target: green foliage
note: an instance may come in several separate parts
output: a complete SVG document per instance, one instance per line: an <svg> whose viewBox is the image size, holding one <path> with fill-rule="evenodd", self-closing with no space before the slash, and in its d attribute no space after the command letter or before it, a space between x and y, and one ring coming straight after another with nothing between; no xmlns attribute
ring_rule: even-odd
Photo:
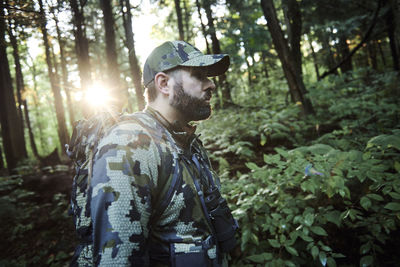
<svg viewBox="0 0 400 267"><path fill-rule="evenodd" d="M289 106L283 109L277 109L277 102L272 97L265 109L235 108L219 111L201 127L203 138L222 174L223 190L240 225L240 255L233 256L232 265L299 266L335 266L343 264L366 266L380 266L393 264L399 259L389 250L397 246L393 238L399 232L400 220L400 134L398 118L399 110L395 97L398 81L394 74L388 73L379 75L364 69L344 77L318 83L311 87L309 95L319 111L315 117L302 118L296 106ZM251 91L248 95L248 106L253 100Z"/></svg>
<svg viewBox="0 0 400 267"><path fill-rule="evenodd" d="M68 207L68 202L65 194L55 194L51 203L44 203L38 202L40 196L36 193L24 189L23 184L23 178L19 175L0 177L0 218L1 222L0 233L2 240L0 248L1 254L0 266L64 266L69 262L74 243L74 235L70 235L74 231L70 217L67 213Z"/></svg>

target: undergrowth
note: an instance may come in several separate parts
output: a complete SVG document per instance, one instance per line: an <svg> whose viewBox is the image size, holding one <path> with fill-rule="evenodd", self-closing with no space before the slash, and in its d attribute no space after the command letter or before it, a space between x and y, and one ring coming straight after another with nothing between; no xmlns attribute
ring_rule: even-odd
<svg viewBox="0 0 400 267"><path fill-rule="evenodd" d="M282 96L277 96L277 101L271 96L267 105L252 108L251 94L257 94L257 87L253 92L249 92L248 103L241 102L239 107L216 111L211 119L203 123L200 129L205 145L213 152L211 157L222 176L223 190L240 225L240 252L232 255L231 265L238 266L394 266L400 261L398 254L400 230L400 133L399 82L395 73L376 74L364 69L347 75L337 76L310 86L308 96L312 101L317 114L303 118L298 105L291 105L277 110L277 103L282 104Z"/></svg>

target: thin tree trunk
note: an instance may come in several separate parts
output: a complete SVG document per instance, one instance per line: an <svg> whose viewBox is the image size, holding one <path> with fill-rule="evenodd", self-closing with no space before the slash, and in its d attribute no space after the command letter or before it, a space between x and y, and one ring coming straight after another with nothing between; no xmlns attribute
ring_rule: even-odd
<svg viewBox="0 0 400 267"><path fill-rule="evenodd" d="M344 60L344 62L341 66L340 69L342 73L344 73L353 69L352 64L351 57L348 57L349 53L350 55L350 50L347 43L347 39L342 33L339 37L338 51L341 56L341 60Z"/></svg>
<svg viewBox="0 0 400 267"><path fill-rule="evenodd" d="M132 18L131 9L130 5L129 0L120 0L120 3L123 21L126 39L126 45L128 49L129 57L129 61L130 69L133 80L136 95L137 105L140 110L144 109L145 105L142 88L141 77L141 72L136 54L134 43L134 35L132 29ZM124 12L124 7L126 8L126 12Z"/></svg>
<svg viewBox="0 0 400 267"><path fill-rule="evenodd" d="M393 63L393 68L395 71L399 71L400 69L399 55L398 54L396 41L395 34L395 28L396 26L394 22L394 16L392 8L389 8L386 15L386 19L387 33L388 35L391 52Z"/></svg>
<svg viewBox="0 0 400 267"><path fill-rule="evenodd" d="M65 92L67 103L67 108L69 116L70 125L73 126L74 124L75 119L74 110L70 93L70 90L71 86L68 80L68 76L67 63L66 61L64 48L65 42L62 38L60 29L58 23L59 22L57 17L55 13L53 11L53 18L55 22L56 29L57 35L57 40L59 44L60 51L60 55L61 71L63 83L63 88Z"/></svg>
<svg viewBox="0 0 400 267"><path fill-rule="evenodd" d="M314 48L312 44L312 42L309 38L308 42L309 40L309 45L311 49L311 50L312 53L311 53L313 60L314 67L316 74L318 82L320 79L319 66L318 68L317 58Z"/></svg>
<svg viewBox="0 0 400 267"><path fill-rule="evenodd" d="M376 43L373 39L372 41L368 42L367 46L368 50L368 53L372 68L375 70L379 69L378 68L377 59Z"/></svg>
<svg viewBox="0 0 400 267"><path fill-rule="evenodd" d="M203 5L206 15L208 22L208 32L210 35L212 43L212 53L215 54L220 54L221 52L220 44L218 39L216 35L216 30L214 24L214 20L212 15L211 4L210 0L203 0ZM231 105L233 102L231 97L229 85L226 79L226 74L221 74L223 75L220 75L218 80L220 88L221 88L222 96L222 101L223 105Z"/></svg>
<svg viewBox="0 0 400 267"><path fill-rule="evenodd" d="M0 144L0 170L3 170L5 165L4 166L4 161L2 152L2 148Z"/></svg>
<svg viewBox="0 0 400 267"><path fill-rule="evenodd" d="M184 19L184 27L186 35L186 36L185 40L189 42L190 42L193 36L193 32L190 31L190 26L189 24L190 20L191 10L189 10L188 5L188 0L183 0Z"/></svg>
<svg viewBox="0 0 400 267"><path fill-rule="evenodd" d="M23 134L24 132L24 115L22 110L24 105L24 101L22 98L22 93L24 90L24 83L22 71L20 61L19 51L18 47L17 40L13 32L12 26L9 22L9 31L8 31L10 39L11 44L13 48L13 53L15 68L16 84L16 88L18 104L18 113L20 120L19 118L20 123L19 124L20 130ZM21 139L21 140L24 152L24 156L26 157L28 156L26 148L25 138Z"/></svg>
<svg viewBox="0 0 400 267"><path fill-rule="evenodd" d="M2 140L9 172L11 173L13 169L17 166L18 161L19 161L26 157L26 148L24 148L24 136L20 126L21 121L17 111L13 91L12 82L6 50L6 42L5 38L6 28L6 24L4 11L6 6L3 0L0 0L0 117Z"/></svg>
<svg viewBox="0 0 400 267"><path fill-rule="evenodd" d="M42 31L44 44L45 48L46 60L51 87L53 93L58 127L58 133L61 149L63 149L64 145L69 142L69 137L66 125L65 117L65 113L59 86L57 82L53 68L53 64L51 58L50 45L48 39L48 35L46 27L47 23L46 16L45 18L45 13L42 0L38 0L40 8L41 20L40 26Z"/></svg>
<svg viewBox="0 0 400 267"><path fill-rule="evenodd" d="M178 28L179 36L179 40L185 40L184 35L184 31L182 17L182 10L180 6L180 0L174 0L175 5L175 9L177 17Z"/></svg>
<svg viewBox="0 0 400 267"><path fill-rule="evenodd" d="M34 61L28 52L28 56L30 57L32 63L32 67L28 64L30 71L32 75L33 89L33 103L35 108L34 110L37 124L35 124L35 127L37 127L39 131L40 148L44 151L45 151L44 143L45 145L43 130L43 125L41 120L40 119L40 115L39 111L40 105L38 99L37 82L36 78L38 74L37 73Z"/></svg>
<svg viewBox="0 0 400 267"><path fill-rule="evenodd" d="M378 47L379 51L382 61L383 65L386 66L386 59L383 51L381 42L378 42Z"/></svg>
<svg viewBox="0 0 400 267"><path fill-rule="evenodd" d="M286 22L288 30L288 36L290 52L292 53L294 60L294 64L297 72L302 76L302 60L301 56L300 44L302 28L302 21L300 7L297 0L290 0L281 2L287 8L283 8L286 14Z"/></svg>
<svg viewBox="0 0 400 267"><path fill-rule="evenodd" d="M113 17L111 1L107 0L100 0L100 5L103 13L103 17L105 32L106 55L107 67L108 85L111 90L111 96L113 100L112 104L119 112L125 104L124 100L128 99L128 92L122 88L122 85L120 79L120 74L118 62L118 57L117 53L115 40L114 21L114 17Z"/></svg>
<svg viewBox="0 0 400 267"><path fill-rule="evenodd" d="M10 25L9 35L11 43L13 47L13 51L15 64L16 77L17 91L19 106L19 112L21 112L20 118L22 123L25 116L25 122L28 129L30 144L33 153L36 158L39 158L37 148L32 131L29 117L28 106L27 100L20 95L25 91L25 87L24 80L21 68L20 59L17 41L13 33ZM22 111L21 106L24 106L24 110ZM24 131L24 127L22 127L22 131ZM23 125L23 123L20 124Z"/></svg>
<svg viewBox="0 0 400 267"><path fill-rule="evenodd" d="M263 50L261 53L262 61L263 65L262 63L262 68L264 73L264 77L267 78L269 78L269 74L268 70L267 61L266 52Z"/></svg>
<svg viewBox="0 0 400 267"><path fill-rule="evenodd" d="M76 0L69 0L70 5L73 12L74 35L75 37L75 48L77 56L77 60L79 73L81 86L82 91L84 92L89 88L92 83L91 70L89 52L89 45L86 36L85 21L83 11L83 6ZM91 111L87 105L82 105L81 108L82 112L85 117L90 117Z"/></svg>
<svg viewBox="0 0 400 267"><path fill-rule="evenodd" d="M205 39L207 54L211 54L211 52L207 37L207 33L206 31L205 24L203 22L201 13L201 9L200 5L199 0L196 0L196 5L199 18L201 25L202 33Z"/></svg>
<svg viewBox="0 0 400 267"><path fill-rule="evenodd" d="M293 63L295 61L293 57L292 53L290 53L288 45L284 37L278 21L274 5L272 0L261 0L261 6L265 17L267 21L267 25L272 37L274 45L280 59L285 76L287 80L292 98L296 102L301 102L303 110L306 115L315 113L314 112L311 102L305 97L306 91L303 81L300 74L297 70Z"/></svg>

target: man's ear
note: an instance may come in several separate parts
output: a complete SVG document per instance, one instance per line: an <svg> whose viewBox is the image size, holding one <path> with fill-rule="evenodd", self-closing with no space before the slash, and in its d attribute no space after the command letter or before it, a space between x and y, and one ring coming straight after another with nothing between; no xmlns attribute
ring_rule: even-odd
<svg viewBox="0 0 400 267"><path fill-rule="evenodd" d="M169 95L170 92L169 91L168 83L169 77L166 73L162 72L158 72L160 73L157 73L154 79L156 89L162 94L165 95Z"/></svg>

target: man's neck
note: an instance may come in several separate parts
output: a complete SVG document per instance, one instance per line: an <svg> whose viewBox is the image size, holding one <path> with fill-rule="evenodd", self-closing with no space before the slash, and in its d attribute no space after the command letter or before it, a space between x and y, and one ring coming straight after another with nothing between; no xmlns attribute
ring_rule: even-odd
<svg viewBox="0 0 400 267"><path fill-rule="evenodd" d="M187 125L189 121L184 120L182 114L172 107L167 103L163 102L160 102L156 100L156 101L149 103L148 102L148 106L159 113L171 124L176 124L177 122L181 125Z"/></svg>

